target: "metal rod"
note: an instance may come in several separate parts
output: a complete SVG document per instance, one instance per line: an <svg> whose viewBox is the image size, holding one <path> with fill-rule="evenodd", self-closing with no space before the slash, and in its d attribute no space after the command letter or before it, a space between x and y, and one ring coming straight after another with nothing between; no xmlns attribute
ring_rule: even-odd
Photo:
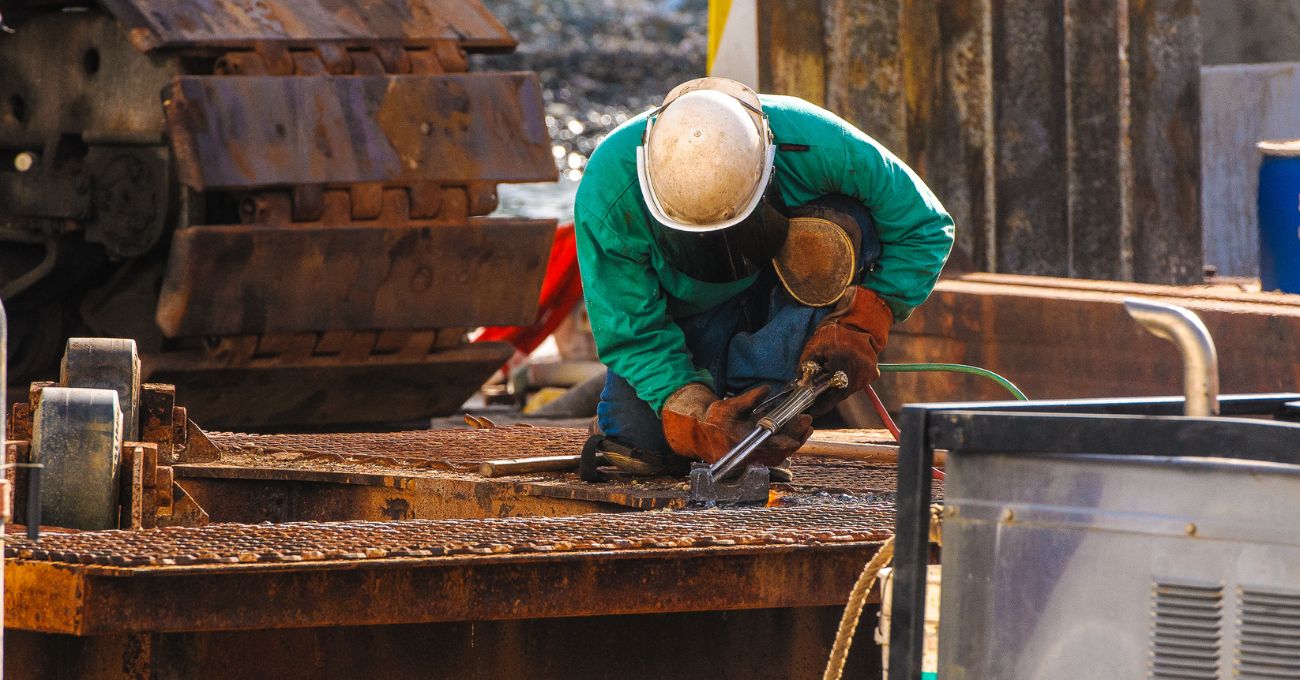
<svg viewBox="0 0 1300 680"><path fill-rule="evenodd" d="M754 450L775 433L812 405L819 396L831 388L841 388L847 386L847 376L842 372L814 377L816 370L821 370L815 364L805 365L803 379L786 400L765 417L759 419L754 430L723 456L711 465L709 471L715 480L722 480L745 463Z"/></svg>
<svg viewBox="0 0 1300 680"><path fill-rule="evenodd" d="M741 454L735 456L724 464L719 466L719 468L714 474L714 480L720 480L724 479L746 461L749 453L756 449L771 436L773 432L764 428L760 428L750 436L754 439Z"/></svg>
<svg viewBox="0 0 1300 680"><path fill-rule="evenodd" d="M723 479L724 469L729 472L733 469L736 463L742 460L763 441L768 437L763 436L761 441L759 437L766 432L769 436L771 433L760 426L753 431L721 458L713 463L710 467L710 473L716 480Z"/></svg>
<svg viewBox="0 0 1300 680"><path fill-rule="evenodd" d="M1216 349L1211 335L1199 317L1188 309L1178 306L1135 299L1125 299L1124 305L1128 313L1149 332L1176 345L1182 354L1184 368L1185 416L1206 417L1218 414L1219 375Z"/></svg>
<svg viewBox="0 0 1300 680"><path fill-rule="evenodd" d="M41 481L43 465L38 466L32 466L27 469L28 485L27 493L26 524L26 535L29 540L38 541L40 536L41 516Z"/></svg>

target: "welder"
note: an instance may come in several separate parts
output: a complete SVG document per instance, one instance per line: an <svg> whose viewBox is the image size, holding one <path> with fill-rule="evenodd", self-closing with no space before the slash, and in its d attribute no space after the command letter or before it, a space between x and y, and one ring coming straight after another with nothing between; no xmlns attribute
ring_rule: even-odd
<svg viewBox="0 0 1300 680"><path fill-rule="evenodd" d="M631 119L605 137L591 157L576 195L575 218L578 256L591 325L600 359L609 367L588 452L599 449L610 463L636 475L685 474L692 460L715 461L754 429L753 410L775 386L789 382L806 360L848 375L848 387L823 394L808 414L795 419L754 453L753 462L779 467L812 433L812 416L823 414L879 377L877 358L893 324L902 321L929 296L953 244L954 222L933 193L904 162L863 132L828 111L794 97L761 95L733 80L709 76L674 87L658 108ZM773 468L773 480L788 479L788 466Z"/></svg>

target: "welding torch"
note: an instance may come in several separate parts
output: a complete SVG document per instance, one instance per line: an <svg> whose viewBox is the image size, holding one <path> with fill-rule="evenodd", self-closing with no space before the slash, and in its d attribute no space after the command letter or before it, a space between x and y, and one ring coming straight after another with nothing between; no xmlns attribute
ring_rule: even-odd
<svg viewBox="0 0 1300 680"><path fill-rule="evenodd" d="M828 375L816 362L806 362L801 367L802 377L793 383L786 391L771 398L755 409L755 414L764 413L759 418L753 431L729 451L710 466L709 471L714 480L722 480L744 468L745 464L757 448L796 417L811 407L817 398L828 390L843 388L848 385L848 377L842 370Z"/></svg>

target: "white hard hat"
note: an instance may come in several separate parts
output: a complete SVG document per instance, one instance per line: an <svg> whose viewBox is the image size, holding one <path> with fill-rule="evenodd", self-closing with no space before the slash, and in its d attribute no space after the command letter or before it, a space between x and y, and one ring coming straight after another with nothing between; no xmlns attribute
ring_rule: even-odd
<svg viewBox="0 0 1300 680"><path fill-rule="evenodd" d="M775 154L772 136L756 92L742 84L725 78L711 77L687 81L670 92L663 104L649 115L642 145L637 148L637 166L641 191L652 216L665 226L682 231L703 232L724 229L744 220L759 205L771 177Z"/></svg>

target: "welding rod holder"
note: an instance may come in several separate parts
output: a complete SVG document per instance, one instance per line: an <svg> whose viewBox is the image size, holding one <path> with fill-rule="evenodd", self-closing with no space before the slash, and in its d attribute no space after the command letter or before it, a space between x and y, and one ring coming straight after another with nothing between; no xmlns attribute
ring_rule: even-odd
<svg viewBox="0 0 1300 680"><path fill-rule="evenodd" d="M756 427L750 434L710 467L710 473L715 480L723 480L742 467L754 450L770 437L799 415L811 407L817 398L830 389L846 387L848 383L847 375L842 371L814 378L814 371L805 366L803 382L809 383L796 388L789 397L771 412L757 421ZM820 370L814 363L813 368Z"/></svg>

